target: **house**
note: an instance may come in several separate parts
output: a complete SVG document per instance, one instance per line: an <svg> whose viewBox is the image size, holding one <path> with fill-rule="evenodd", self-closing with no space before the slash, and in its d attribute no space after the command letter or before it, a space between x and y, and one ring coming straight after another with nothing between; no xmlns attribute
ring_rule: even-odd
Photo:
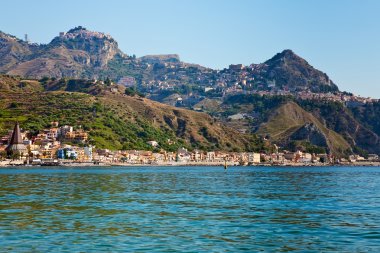
<svg viewBox="0 0 380 253"><path fill-rule="evenodd" d="M206 155L206 161L211 162L213 162L215 159L215 152L207 152Z"/></svg>
<svg viewBox="0 0 380 253"><path fill-rule="evenodd" d="M187 149L183 148L179 148L177 151L177 155L176 160L178 162L189 162L191 158L191 154Z"/></svg>
<svg viewBox="0 0 380 253"><path fill-rule="evenodd" d="M73 127L71 126L65 125L61 127L58 130L58 137L65 137L66 133L71 132L73 132Z"/></svg>
<svg viewBox="0 0 380 253"><path fill-rule="evenodd" d="M295 157L295 153L293 152L285 152L284 154L284 158L289 161L294 161Z"/></svg>
<svg viewBox="0 0 380 253"><path fill-rule="evenodd" d="M369 154L368 156L368 160L371 161L375 161L379 160L379 156L376 154Z"/></svg>
<svg viewBox="0 0 380 253"><path fill-rule="evenodd" d="M161 162L165 161L165 154L159 153L153 153L153 160L156 162Z"/></svg>
<svg viewBox="0 0 380 253"><path fill-rule="evenodd" d="M158 142L153 140L154 141L148 141L147 144L153 147L157 147L159 145Z"/></svg>
<svg viewBox="0 0 380 253"><path fill-rule="evenodd" d="M74 149L70 148L60 148L62 149L58 149L57 154L57 158L60 159L77 159L78 155L76 151Z"/></svg>
<svg viewBox="0 0 380 253"><path fill-rule="evenodd" d="M244 119L246 115L243 113L239 113L232 115L228 116L228 119L235 120L239 120Z"/></svg>
<svg viewBox="0 0 380 253"><path fill-rule="evenodd" d="M87 141L88 137L88 135L84 130L80 129L79 128L76 132L75 130L75 140L78 141L82 142Z"/></svg>
<svg viewBox="0 0 380 253"><path fill-rule="evenodd" d="M312 162L312 155L309 153L305 153L301 156L300 161L304 163L308 163Z"/></svg>
<svg viewBox="0 0 380 253"><path fill-rule="evenodd" d="M248 156L248 162L251 164L259 164L261 161L260 157L261 157L260 153L249 153Z"/></svg>
<svg viewBox="0 0 380 253"><path fill-rule="evenodd" d="M58 128L51 128L46 132L46 136L49 140L50 139L54 140L58 138Z"/></svg>
<svg viewBox="0 0 380 253"><path fill-rule="evenodd" d="M84 153L85 159L92 161L93 159L92 146L86 146L88 147L84 147Z"/></svg>
<svg viewBox="0 0 380 253"><path fill-rule="evenodd" d="M4 136L0 138L0 145L7 145L10 139L8 135L6 136Z"/></svg>
<svg viewBox="0 0 380 253"><path fill-rule="evenodd" d="M204 159L204 155L203 152L202 152L198 150L194 150L191 154L191 160L196 162L201 161Z"/></svg>
<svg viewBox="0 0 380 253"><path fill-rule="evenodd" d="M65 135L65 139L70 140L79 141L77 142L82 142L87 141L88 137L88 135L84 130L80 129L78 129L78 130L70 132L67 132Z"/></svg>
<svg viewBox="0 0 380 253"><path fill-rule="evenodd" d="M126 87L134 87L136 83L136 81L134 77L129 76L125 76L123 77L119 80L117 84L122 85Z"/></svg>
<svg viewBox="0 0 380 253"><path fill-rule="evenodd" d="M229 69L234 71L238 71L243 69L244 67L244 65L242 64L231 64L230 66L229 64Z"/></svg>

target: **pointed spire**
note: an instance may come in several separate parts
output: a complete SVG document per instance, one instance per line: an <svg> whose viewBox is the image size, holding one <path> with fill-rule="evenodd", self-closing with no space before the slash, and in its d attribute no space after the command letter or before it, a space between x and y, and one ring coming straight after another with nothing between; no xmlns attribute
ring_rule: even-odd
<svg viewBox="0 0 380 253"><path fill-rule="evenodd" d="M12 136L10 143L10 145L19 144L23 144L23 139L22 141L21 133L19 125L19 122L15 122L17 123L15 124Z"/></svg>
<svg viewBox="0 0 380 253"><path fill-rule="evenodd" d="M12 135L11 140L9 144L6 149L8 153L15 151L25 152L27 150L25 144L24 146L23 141L21 135L20 127L18 122L16 122Z"/></svg>

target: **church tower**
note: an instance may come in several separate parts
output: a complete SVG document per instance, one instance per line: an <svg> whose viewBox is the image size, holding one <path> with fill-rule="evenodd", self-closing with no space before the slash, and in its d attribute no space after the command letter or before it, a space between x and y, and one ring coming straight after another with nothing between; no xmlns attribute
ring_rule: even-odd
<svg viewBox="0 0 380 253"><path fill-rule="evenodd" d="M23 141L21 135L19 124L20 123L16 122L12 135L11 140L9 144L6 149L8 156L9 156L16 152L19 152L20 155L24 154L24 155L28 152L26 147L23 143Z"/></svg>

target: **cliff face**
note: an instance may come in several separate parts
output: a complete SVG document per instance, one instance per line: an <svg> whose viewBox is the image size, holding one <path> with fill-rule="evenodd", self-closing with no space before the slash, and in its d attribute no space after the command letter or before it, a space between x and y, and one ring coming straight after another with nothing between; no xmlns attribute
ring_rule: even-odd
<svg viewBox="0 0 380 253"><path fill-rule="evenodd" d="M87 76L96 77L96 72L105 68L110 60L117 55L123 55L119 49L117 43L111 36L98 32L93 32L81 27L78 27L56 37L48 45L31 45L25 42L10 36L6 39L2 39L3 45L0 52L1 60L0 71L13 75L18 75L28 77L40 78L44 76L55 77L80 77Z"/></svg>
<svg viewBox="0 0 380 253"><path fill-rule="evenodd" d="M259 134L269 134L271 138L274 142L284 146L288 145L293 141L304 141L316 146L320 146L325 148L332 153L336 155L343 155L351 152L351 148L348 142L339 134L325 125L317 118L313 114L306 111L294 102L289 102L282 105L273 111L267 122L264 122L260 127L258 131Z"/></svg>
<svg viewBox="0 0 380 253"><path fill-rule="evenodd" d="M326 126L343 136L354 149L354 150L358 148L365 150L370 153L380 154L380 140L379 133L375 127L374 122L371 122L369 117L366 117L366 112L370 111L376 119L377 123L380 111L379 103L365 106L364 111L363 112L357 111L350 111L350 109L343 106L333 106L333 104L320 103L313 106L314 108L313 113L314 115L323 119Z"/></svg>
<svg viewBox="0 0 380 253"><path fill-rule="evenodd" d="M298 140L303 141L303 140L308 142L312 144L313 145L323 147L328 147L328 141L322 130L317 127L314 123L307 123L304 125L292 134L289 139L293 141L297 141Z"/></svg>
<svg viewBox="0 0 380 253"><path fill-rule="evenodd" d="M103 33L90 31L84 28L79 27L72 29L66 33L53 39L49 45L52 49L59 48L64 48L69 51L74 52L81 51L85 53L82 57L73 57L74 61L87 66L94 67L103 67L107 65L108 61L112 59L116 54L121 54L121 52L118 48L117 42L109 35Z"/></svg>

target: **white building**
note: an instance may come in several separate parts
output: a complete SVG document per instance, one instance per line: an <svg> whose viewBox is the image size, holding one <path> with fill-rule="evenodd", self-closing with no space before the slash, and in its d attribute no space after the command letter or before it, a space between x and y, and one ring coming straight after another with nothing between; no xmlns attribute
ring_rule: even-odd
<svg viewBox="0 0 380 253"><path fill-rule="evenodd" d="M248 158L248 162L250 163L257 164L261 162L260 156L261 157L260 153L249 153Z"/></svg>

